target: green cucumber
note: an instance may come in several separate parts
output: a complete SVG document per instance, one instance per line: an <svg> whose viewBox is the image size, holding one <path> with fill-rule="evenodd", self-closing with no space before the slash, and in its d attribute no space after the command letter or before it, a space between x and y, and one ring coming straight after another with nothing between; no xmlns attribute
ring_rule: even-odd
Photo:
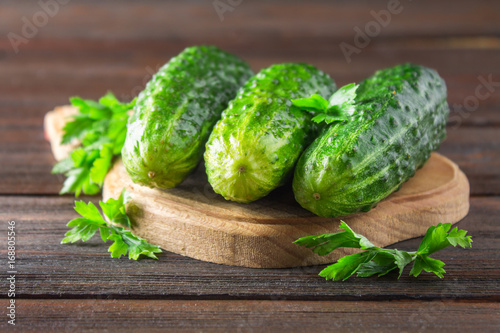
<svg viewBox="0 0 500 333"><path fill-rule="evenodd" d="M215 127L207 143L205 155L205 163L208 179L214 190L228 200L246 203L257 200L282 184L292 172L295 164L301 153L317 134L319 126L310 121L311 114L292 105L290 99L304 97L314 94L329 96L335 89L335 84L329 76L310 65L297 63L286 63L272 66L263 70L247 82L240 90L236 98L232 101Z"/></svg>
<svg viewBox="0 0 500 333"><path fill-rule="evenodd" d="M140 94L133 113L129 120L126 139L122 152L123 163L131 178L136 183L150 187L169 188L177 186L193 171L202 158L205 144L212 129L230 100L235 96L237 91L253 73L246 62L213 46L197 46L188 48L172 59L158 71Z"/></svg>
<svg viewBox="0 0 500 333"><path fill-rule="evenodd" d="M360 83L355 100L355 114L353 120L334 124L325 130L304 152L296 166L293 181L293 188L296 200L305 208L317 215L328 217L336 217L369 210L387 196L400 188L428 159L432 151L436 150L446 135L446 124L449 112L445 82L434 70L421 66L410 64L404 64L376 72L373 76Z"/></svg>

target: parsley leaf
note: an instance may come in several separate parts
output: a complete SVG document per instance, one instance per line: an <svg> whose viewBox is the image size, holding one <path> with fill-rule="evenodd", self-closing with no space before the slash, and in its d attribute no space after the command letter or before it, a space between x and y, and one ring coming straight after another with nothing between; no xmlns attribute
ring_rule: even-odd
<svg viewBox="0 0 500 333"><path fill-rule="evenodd" d="M159 258L154 254L163 252L158 246L150 244L145 240L136 236L130 231L120 226L116 226L116 223L130 228L130 220L125 211L125 205L129 199L128 193L124 190L117 200L111 198L104 202L100 201L99 204L107 220L103 217L96 206L91 201L87 204L82 201L75 201L75 211L79 213L82 217L71 220L66 226L74 227L65 234L66 237L61 241L62 244L73 243L80 240L85 242L92 238L99 229L101 239L105 242L110 239L113 243L108 250L113 258L120 258L128 253L129 259L138 260L141 255L155 259Z"/></svg>
<svg viewBox="0 0 500 333"><path fill-rule="evenodd" d="M425 270L426 272L435 273L438 277L443 278L443 274L446 271L442 268L445 264L442 261L434 259L430 257L424 255L422 256L418 256L415 260L412 268L409 274L416 277L420 274L422 270Z"/></svg>
<svg viewBox="0 0 500 333"><path fill-rule="evenodd" d="M345 222L341 221L340 229L344 230L343 232L326 234L314 236L309 236L298 239L294 243L298 245L305 246L308 248L313 247L313 251L319 255L326 255L330 253L334 250L341 247L368 249L372 248L375 246L363 236L355 233Z"/></svg>
<svg viewBox="0 0 500 333"><path fill-rule="evenodd" d="M130 199L128 192L122 191L120 197L116 200L112 198L108 199L105 203L101 201L99 204L103 212L108 218L111 223L116 223L127 227L131 226L129 217L126 214L125 205Z"/></svg>
<svg viewBox="0 0 500 333"><path fill-rule="evenodd" d="M319 273L320 276L337 281L338 280L345 280L354 274L365 264L371 261L376 255L376 251L369 250L371 251L367 251L345 256L339 259L335 264L328 266Z"/></svg>
<svg viewBox="0 0 500 333"><path fill-rule="evenodd" d="M313 94L310 98L304 98L292 100L292 103L296 106L302 109L309 111L320 112L324 112L327 108L328 110L328 104L329 102L321 96L317 94Z"/></svg>
<svg viewBox="0 0 500 333"><path fill-rule="evenodd" d="M352 115L355 111L355 106L354 108L355 102L356 92L359 86L354 83L352 83L342 87L333 94L329 101L328 106L328 111L337 110L342 113L346 115Z"/></svg>
<svg viewBox="0 0 500 333"><path fill-rule="evenodd" d="M135 100L129 103L122 103L110 92L97 101L87 100L76 97L70 99L72 105L78 108L79 112L63 127L64 133L61 144L77 140L81 141L81 146L74 150L69 157L57 163L52 169L52 173L63 173L67 177L59 194L74 193L77 198L82 192L89 195L96 194L100 192L105 176L111 167L114 156L119 155L124 144L126 133L126 127L129 115L128 111L132 109L135 104Z"/></svg>
<svg viewBox="0 0 500 333"><path fill-rule="evenodd" d="M328 101L319 95L315 94L308 98L296 99L291 101L293 104L301 109L313 112L315 115L311 120L318 123L324 122L328 124L335 122L346 121L355 114L355 103L356 91L359 86L353 83L351 83L342 87L334 93Z"/></svg>
<svg viewBox="0 0 500 333"><path fill-rule="evenodd" d="M147 256L153 259L158 259L155 253L159 253L163 251L157 246L147 243L147 241L134 235L128 230L121 227L115 227L114 232L108 236L108 239L116 242L110 246L109 251L113 258L119 258L123 255L127 255L126 254L128 250L129 255L129 259L138 260L141 255Z"/></svg>
<svg viewBox="0 0 500 333"><path fill-rule="evenodd" d="M344 247L361 249L366 251L342 257L335 263L322 270L319 275L327 279L338 280L345 280L356 273L358 277L367 277L375 275L382 276L397 269L400 277L405 267L413 261L413 266L409 274L416 277L423 271L433 273L442 279L445 271L442 267L446 264L442 261L429 257L429 255L451 245L455 247L459 244L462 248L471 247L472 239L465 230L460 230L456 227L450 231L451 223L439 224L428 229L417 251L413 252L408 252L395 249L384 249L375 246L365 237L354 232L345 222L341 221L340 228L342 232L303 237L296 240L295 244L309 248L319 255L326 255L339 248Z"/></svg>
<svg viewBox="0 0 500 333"><path fill-rule="evenodd" d="M396 265L399 269L399 273L398 278L400 277L404 269L409 263L413 261L413 258L410 253L409 253L405 251L400 251L396 249L395 249L393 254L394 258L394 261Z"/></svg>
<svg viewBox="0 0 500 333"><path fill-rule="evenodd" d="M359 268L357 272L357 276L362 277L368 277L374 275L382 276L387 274L392 271L398 268L395 259L394 255L392 253L384 252L378 252L376 256L369 262L366 263Z"/></svg>

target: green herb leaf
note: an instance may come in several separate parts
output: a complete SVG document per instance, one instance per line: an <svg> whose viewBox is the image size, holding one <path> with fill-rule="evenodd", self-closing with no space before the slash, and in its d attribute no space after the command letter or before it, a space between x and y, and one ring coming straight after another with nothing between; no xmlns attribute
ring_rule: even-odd
<svg viewBox="0 0 500 333"><path fill-rule="evenodd" d="M451 227L450 222L445 224L438 224L437 226L433 226L428 229L418 249L417 254L422 255L427 255L431 254L451 245L455 246L459 245L464 248L467 247L471 247L472 240L470 236L466 236L467 231L463 230L459 230L455 227L452 231L448 233Z"/></svg>
<svg viewBox="0 0 500 333"><path fill-rule="evenodd" d="M76 115L72 117L71 116L72 120L67 122L63 128L64 133L62 139L61 143L64 144L70 143L73 139L77 139L83 137L90 127L91 128L93 121L89 116Z"/></svg>
<svg viewBox="0 0 500 333"><path fill-rule="evenodd" d="M95 205L91 202L90 201L87 205L82 201L78 201L76 202L75 203L75 211L79 213L82 216L91 221L95 221L100 223L101 225L104 221L99 211Z"/></svg>
<svg viewBox="0 0 500 333"><path fill-rule="evenodd" d="M408 252L404 251L400 251L396 249L395 248L393 255L394 255L395 263L399 269L399 273L398 278L400 277L403 271L406 266L407 265L413 261L413 258Z"/></svg>
<svg viewBox="0 0 500 333"><path fill-rule="evenodd" d="M342 232L326 234L314 236L309 236L298 239L294 243L301 246L305 246L309 248L313 247L313 251L319 255L326 255L338 248L342 247L366 249L374 248L374 245L365 237L354 232L345 222L341 221L339 228L343 230Z"/></svg>
<svg viewBox="0 0 500 333"><path fill-rule="evenodd" d="M357 276L362 277L368 277L374 275L382 276L387 274L392 271L398 268L395 259L394 254L386 252L379 252L372 260L364 264L359 268L357 272Z"/></svg>
<svg viewBox="0 0 500 333"><path fill-rule="evenodd" d="M73 243L79 240L86 241L93 237L97 230L106 223L97 209L94 204L90 202L86 204L82 201L75 201L75 210L83 217L71 220L66 226L73 227L73 229L69 231L64 235L66 236L62 241L63 244L68 243Z"/></svg>
<svg viewBox="0 0 500 333"><path fill-rule="evenodd" d="M313 121L317 123L325 122L325 123L329 124L335 122L348 121L348 118L343 116L336 116L323 113L322 113L313 117L312 120Z"/></svg>
<svg viewBox="0 0 500 333"><path fill-rule="evenodd" d="M118 258L122 255L126 255L127 251L129 255L129 259L138 260L141 255L149 257L153 259L158 259L155 253L162 253L161 249L157 246L149 244L143 239L134 235L129 231L121 227L114 227L113 230L115 233L111 235L107 238L116 242L108 249L113 258Z"/></svg>
<svg viewBox="0 0 500 333"><path fill-rule="evenodd" d="M111 222L116 224L120 224L124 226L130 227L130 220L126 213L125 209L125 205L129 199L126 191L122 191L120 197L116 200L112 198L109 199L105 202L100 201L99 204L103 212L109 220Z"/></svg>
<svg viewBox="0 0 500 333"><path fill-rule="evenodd" d="M75 219L69 222L67 226L74 227L64 235L66 236L61 242L62 244L69 243L73 243L79 240L86 241L93 237L96 232L99 228L99 226L94 224L89 221L85 219Z"/></svg>
<svg viewBox="0 0 500 333"><path fill-rule="evenodd" d="M100 227L99 229L100 231L100 233L101 239L104 241L102 242L106 242L110 233L110 232L109 228L105 227Z"/></svg>
<svg viewBox="0 0 500 333"><path fill-rule="evenodd" d="M127 243L124 242L120 234L110 234L107 239L115 242L109 247L108 252L110 252L112 258L122 258L120 257L126 255L128 251L128 247Z"/></svg>
<svg viewBox="0 0 500 333"><path fill-rule="evenodd" d="M409 274L417 277L421 272L423 270L430 273L435 273L438 277L443 278L443 273L444 275L445 271L442 267L446 264L444 262L429 257L425 255L418 255L414 262L413 266Z"/></svg>
<svg viewBox="0 0 500 333"><path fill-rule="evenodd" d="M104 179L107 174L108 170L110 169L113 156L113 144L104 144L99 152L99 157L94 160L90 169L90 177L91 181L101 186L103 185Z"/></svg>
<svg viewBox="0 0 500 333"><path fill-rule="evenodd" d="M90 195L99 193L105 177L111 167L114 156L119 155L123 146L126 135L126 127L129 115L128 111L132 109L135 104L135 99L130 103L120 103L112 93L108 93L97 102L74 97L70 99L72 105L79 109L79 113L72 117L72 121L66 123L62 140L63 145L77 139L81 142L81 146L73 151L70 159L63 160L54 166L51 173L63 173L67 178L60 193L75 193L76 197L82 192Z"/></svg>
<svg viewBox="0 0 500 333"><path fill-rule="evenodd" d="M59 194L71 193L75 193L75 196L78 197L83 189L84 194L93 195L99 193L100 189L98 185L90 182L90 177L89 170L85 168L74 168L70 170L64 175L67 177Z"/></svg>
<svg viewBox="0 0 500 333"><path fill-rule="evenodd" d="M351 83L341 88L334 93L328 101L321 96L316 94L313 95L309 98L305 98L292 100L293 104L301 109L313 112L315 115L311 120L318 123L324 122L328 124L335 122L347 121L355 114L355 102L356 92L358 85Z"/></svg>
<svg viewBox="0 0 500 333"><path fill-rule="evenodd" d="M342 87L333 94L329 101L327 112L336 111L345 116L352 116L355 112L355 103L356 91L359 86L354 83L352 83Z"/></svg>
<svg viewBox="0 0 500 333"><path fill-rule="evenodd" d="M341 280L345 280L354 274L362 265L367 263L371 261L376 255L376 251L366 251L364 252L358 253L342 257L334 264L327 267L320 272L319 275L326 278L327 280L331 279L335 281Z"/></svg>
<svg viewBox="0 0 500 333"><path fill-rule="evenodd" d="M130 220L125 211L125 205L130 198L125 189L117 200L111 198L104 202L99 203L104 215L108 218L109 222L105 219L96 206L90 202L87 204L82 201L75 201L75 211L79 213L82 217L71 220L67 225L73 228L64 235L66 236L61 242L62 244L73 243L80 240L85 242L93 237L99 229L101 239L105 242L109 240L113 241L109 249L110 254L114 258L120 258L128 253L129 259L138 260L142 256L146 256L154 259L158 259L155 254L163 252L158 246L150 244L145 240L136 236L130 231L120 226L113 225L120 224L126 226L130 226Z"/></svg>
<svg viewBox="0 0 500 333"><path fill-rule="evenodd" d="M383 249L375 246L365 237L354 232L345 222L341 221L340 228L342 232L302 237L293 243L310 248L319 255L326 255L337 249L342 247L357 248L365 251L340 258L336 263L325 268L319 275L327 279L344 280L356 273L358 277L367 277L375 275L382 276L396 269L399 271L398 278L400 277L405 267L413 261L413 265L409 275L417 276L423 271L433 273L442 278L445 271L442 267L445 265L442 261L431 258L429 255L451 245L454 246L471 247L472 240L465 230L460 230L456 227L450 231L451 224L439 224L428 229L417 251L413 252L408 252L395 249Z"/></svg>
<svg viewBox="0 0 500 333"><path fill-rule="evenodd" d="M71 157L68 157L64 159L55 164L51 172L52 174L65 173L72 169L74 165L74 163Z"/></svg>
<svg viewBox="0 0 500 333"><path fill-rule="evenodd" d="M309 111L324 112L327 110L328 106L328 101L321 96L317 94L313 94L310 98L306 98L296 99L292 100L292 103L296 106L302 109Z"/></svg>
<svg viewBox="0 0 500 333"><path fill-rule="evenodd" d="M443 224L438 224L438 226L431 226L427 231L419 247L417 252L420 254L431 254L438 251L443 248L447 247L450 244L447 240L448 233L447 232L451 227L451 223Z"/></svg>
<svg viewBox="0 0 500 333"><path fill-rule="evenodd" d="M447 239L450 244L455 247L458 245L462 247L462 248L471 247L472 240L471 236L466 236L467 232L466 230L460 230L456 227L450 231L448 235Z"/></svg>

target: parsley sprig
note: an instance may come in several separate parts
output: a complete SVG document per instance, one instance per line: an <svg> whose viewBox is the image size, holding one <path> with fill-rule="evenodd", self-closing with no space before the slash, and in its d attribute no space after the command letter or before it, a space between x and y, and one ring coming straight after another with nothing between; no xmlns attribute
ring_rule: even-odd
<svg viewBox="0 0 500 333"><path fill-rule="evenodd" d="M84 242L92 238L98 230L103 241L110 240L114 242L108 250L113 258L120 258L128 253L129 259L138 260L141 255L155 259L159 258L154 254L163 252L158 246L150 244L145 240L134 235L128 230L114 224L119 224L130 228L130 220L125 211L125 205L129 198L127 192L123 191L117 201L111 198L104 202L100 201L99 205L109 222L103 217L95 205L91 202L86 204L82 201L75 201L75 211L79 213L82 217L71 220L66 226L74 227L65 234L66 237L61 241L62 244L71 243L81 240Z"/></svg>
<svg viewBox="0 0 500 333"><path fill-rule="evenodd" d="M298 239L293 243L310 248L319 255L326 255L338 248L344 247L361 249L366 251L342 257L336 263L326 267L318 274L328 280L345 280L356 273L358 277L368 277L374 275L383 276L394 270L398 270L400 277L405 267L413 261L413 266L409 274L417 277L423 271L433 273L442 279L445 272L443 268L444 262L428 256L451 245L455 247L459 244L462 248L471 247L472 240L470 236L466 236L467 232L456 227L450 231L451 223L434 225L428 229L417 251L409 252L393 249L387 249L376 247L365 237L354 232L345 222L341 221L340 227L343 231L336 233L309 236Z"/></svg>
<svg viewBox="0 0 500 333"><path fill-rule="evenodd" d="M135 99L129 103L122 103L110 92L97 101L87 100L76 97L70 99L71 104L79 109L79 113L63 127L64 133L61 144L66 144L75 139L81 142L81 146L71 152L69 157L57 163L53 168L52 173L63 173L67 177L59 194L74 193L77 198L82 191L86 194L91 195L99 193L106 175L112 165L113 157L120 154L126 135L126 127L129 115L128 111L132 109L135 104Z"/></svg>
<svg viewBox="0 0 500 333"><path fill-rule="evenodd" d="M355 114L355 103L356 91L359 85L352 83L342 87L332 95L329 101L317 94L313 94L310 98L305 98L292 100L293 105L305 110L310 111L316 114L311 120L318 123L325 122L329 124L334 122L347 121Z"/></svg>

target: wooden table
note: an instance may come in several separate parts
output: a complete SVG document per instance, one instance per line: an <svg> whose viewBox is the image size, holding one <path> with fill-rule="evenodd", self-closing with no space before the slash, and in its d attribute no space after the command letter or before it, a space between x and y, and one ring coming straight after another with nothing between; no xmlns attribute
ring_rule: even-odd
<svg viewBox="0 0 500 333"><path fill-rule="evenodd" d="M390 7L391 1L243 1L218 10L213 6L227 1L80 1L74 0L45 16L37 2L1 1L0 7L0 219L2 227L1 296L2 314L8 304L7 225L10 220L16 221L16 329L43 332L58 330L152 331L173 328L178 330L241 331L284 330L317 332L322 330L361 331L498 331L500 327L500 134L500 2L483 0L401 1L400 6ZM378 278L354 278L342 283L327 282L316 275L323 266L291 269L252 269L211 264L170 253L161 254L158 261L112 260L98 237L86 243L60 245L68 221L76 216L73 196L58 196L64 177L49 174L54 161L42 130L42 117L46 111L65 103L73 94L96 99L110 89L126 101L138 93L156 69L188 45L215 44L244 58L256 70L277 62L296 61L310 62L333 76L339 85L361 80L377 69L408 61L435 67L447 82L451 112L447 139L438 151L457 162L469 178L471 187L471 211L458 227L468 230L474 239L473 249L445 249L436 256L447 263L444 280L426 273L414 279L405 273L399 281L392 276ZM355 26L373 36L359 41L348 62L339 45L355 45ZM15 53L8 36L21 35L26 21L40 25L26 32ZM419 246L420 238L396 244L399 249L412 250ZM0 329L11 328L3 313ZM371 11L378 14L383 25L376 21ZM99 196L81 198L97 202ZM496 82L485 87L486 80Z"/></svg>

